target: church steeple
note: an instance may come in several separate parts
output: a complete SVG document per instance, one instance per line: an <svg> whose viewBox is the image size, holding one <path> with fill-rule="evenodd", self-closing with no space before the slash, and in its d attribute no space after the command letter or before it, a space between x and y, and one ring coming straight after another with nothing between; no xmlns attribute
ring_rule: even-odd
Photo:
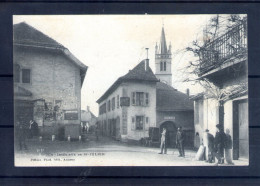
<svg viewBox="0 0 260 186"><path fill-rule="evenodd" d="M161 54L167 54L167 47L165 35L164 29L164 25L162 28L161 34L160 45L160 50Z"/></svg>
<svg viewBox="0 0 260 186"><path fill-rule="evenodd" d="M164 26L163 25L161 32L159 47L158 46L156 42L155 51L155 74L156 76L160 81L172 86L172 81L171 62L171 44L169 44L169 48L167 49L166 37L165 36Z"/></svg>

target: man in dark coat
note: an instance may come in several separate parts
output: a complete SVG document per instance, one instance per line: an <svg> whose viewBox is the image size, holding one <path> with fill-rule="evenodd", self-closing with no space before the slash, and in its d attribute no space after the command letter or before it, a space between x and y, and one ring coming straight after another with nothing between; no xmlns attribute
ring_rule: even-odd
<svg viewBox="0 0 260 186"><path fill-rule="evenodd" d="M182 130L182 127L179 127L176 135L176 144L178 148L179 152L179 157L185 157L184 146L184 134Z"/></svg>
<svg viewBox="0 0 260 186"><path fill-rule="evenodd" d="M217 164L223 164L224 162L224 152L226 136L224 132L223 126L222 124L218 124L216 125L217 131L215 137L214 143L216 155L216 157L218 160Z"/></svg>

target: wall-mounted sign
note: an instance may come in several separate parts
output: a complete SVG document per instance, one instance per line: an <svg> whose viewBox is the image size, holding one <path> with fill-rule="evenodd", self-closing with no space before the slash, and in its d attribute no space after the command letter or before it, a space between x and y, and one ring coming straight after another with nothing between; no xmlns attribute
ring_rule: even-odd
<svg viewBox="0 0 260 186"><path fill-rule="evenodd" d="M120 97L120 106L130 106L130 98L128 97Z"/></svg>
<svg viewBox="0 0 260 186"><path fill-rule="evenodd" d="M164 120L175 120L175 117L173 116L166 116L165 115Z"/></svg>
<svg viewBox="0 0 260 186"><path fill-rule="evenodd" d="M76 110L65 110L64 113L64 120L78 120L78 111Z"/></svg>

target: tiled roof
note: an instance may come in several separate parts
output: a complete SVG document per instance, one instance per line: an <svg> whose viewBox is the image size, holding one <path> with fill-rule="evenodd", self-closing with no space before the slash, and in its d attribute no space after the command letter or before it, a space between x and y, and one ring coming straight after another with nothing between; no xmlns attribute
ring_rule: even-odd
<svg viewBox="0 0 260 186"><path fill-rule="evenodd" d="M81 76L81 84L82 86L88 67L79 60L65 47L53 39L36 29L24 22L20 23L13 26L13 33L14 45L16 46L37 47L41 48L52 49L60 51L67 57L76 65L82 70L80 70Z"/></svg>
<svg viewBox="0 0 260 186"><path fill-rule="evenodd" d="M147 70L145 70L145 60L142 61L135 67L131 70L125 75L121 77L124 80L134 80L151 81L156 81L154 82L158 81L158 80L152 71L150 67L149 66Z"/></svg>
<svg viewBox="0 0 260 186"><path fill-rule="evenodd" d="M52 47L65 48L65 47L53 39L49 37L33 27L29 25L24 22L20 23L13 26L13 35L14 43L24 44L40 46L45 47Z"/></svg>
<svg viewBox="0 0 260 186"><path fill-rule="evenodd" d="M126 81L145 82L158 82L158 80L154 74L149 66L147 70L145 70L145 60L143 60L135 67L131 70L125 75L117 79L112 85L97 101L97 103L99 103L101 102L109 96L122 82Z"/></svg>
<svg viewBox="0 0 260 186"><path fill-rule="evenodd" d="M188 95L181 92L166 84L161 82L157 82L156 87L156 110L159 111L185 111L189 110L192 111L193 109L193 101L189 99L189 97Z"/></svg>

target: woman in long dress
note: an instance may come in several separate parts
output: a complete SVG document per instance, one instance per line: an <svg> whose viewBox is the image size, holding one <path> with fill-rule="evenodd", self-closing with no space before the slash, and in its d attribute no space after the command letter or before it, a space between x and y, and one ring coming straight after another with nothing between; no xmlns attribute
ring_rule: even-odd
<svg viewBox="0 0 260 186"><path fill-rule="evenodd" d="M225 146L225 157L227 164L233 164L231 155L232 145L232 140L230 135L230 131L227 127L226 131L226 135Z"/></svg>

